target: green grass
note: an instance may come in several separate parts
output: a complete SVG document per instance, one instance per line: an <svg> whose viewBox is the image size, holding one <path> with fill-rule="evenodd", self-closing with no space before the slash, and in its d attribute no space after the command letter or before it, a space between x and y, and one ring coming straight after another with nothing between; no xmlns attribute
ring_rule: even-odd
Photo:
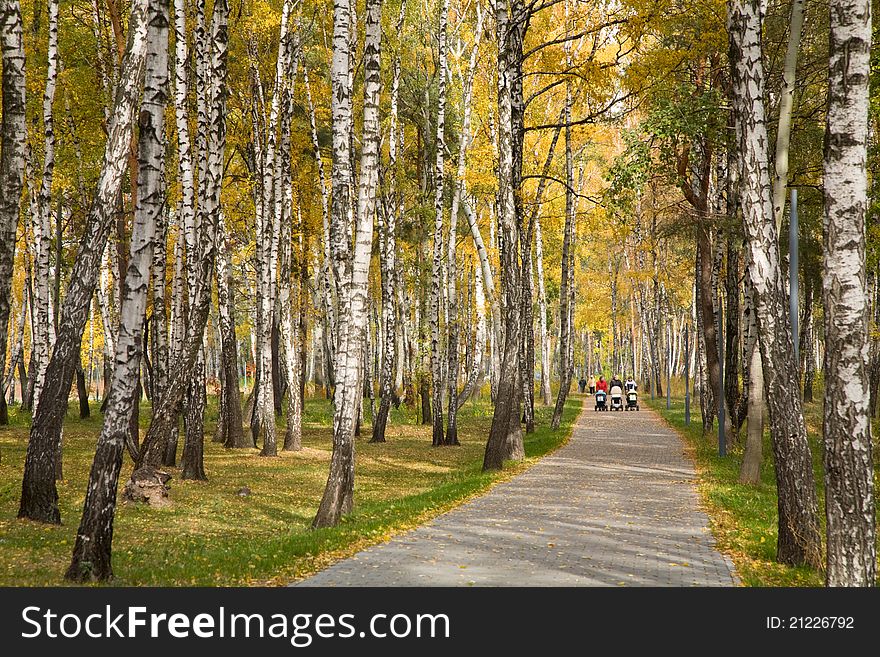
<svg viewBox="0 0 880 657"><path fill-rule="evenodd" d="M683 436L697 467L699 480L698 487L719 548L731 557L745 586L820 586L824 584L824 574L811 568L786 566L775 562L778 518L775 476L769 432L765 430L761 482L757 487L737 483L743 454L745 426L741 434L741 442L730 447L728 457L718 457L717 430L709 437L703 438L699 406L692 402L691 425L685 426L683 397L672 397L672 409L666 410L665 397L651 400L646 395L642 398ZM821 439L821 390L814 397L820 401L804 405L820 507L820 518L824 526L824 481ZM875 468L875 482L880 476L880 468Z"/></svg>
<svg viewBox="0 0 880 657"><path fill-rule="evenodd" d="M303 451L272 458L259 457L258 450L227 450L210 440L216 420L216 407L212 399L206 415L205 465L208 482L180 481L178 469L172 468L171 507L162 509L121 503L116 514L113 563L116 585L232 585L285 584L435 516L519 471L565 442L582 405L582 396L572 396L567 403L560 431L549 431L550 408L537 407L537 432L525 437L526 460L507 465L503 473L482 474L480 467L493 409L487 401L469 402L460 413L459 434L462 447L433 448L430 444L430 426L419 425L416 413L404 407L391 413L385 444L368 444L369 424L356 444L355 509L336 527L314 531L309 528L326 481L331 446L330 405L325 399L307 401L303 430ZM0 585L59 585L70 556L101 418L95 405L90 418L80 421L76 404L71 404L64 434L64 480L58 484L62 525L54 526L16 519L30 417L19 409L11 408L11 424L0 429ZM141 426L148 424L149 405L141 410ZM121 481L131 473L131 462L126 458ZM241 497L236 492L245 485L251 489L251 496Z"/></svg>

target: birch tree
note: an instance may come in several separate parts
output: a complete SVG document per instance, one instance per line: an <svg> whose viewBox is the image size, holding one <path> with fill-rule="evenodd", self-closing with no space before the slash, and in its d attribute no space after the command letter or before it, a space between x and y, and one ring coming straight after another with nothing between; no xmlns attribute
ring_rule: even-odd
<svg viewBox="0 0 880 657"><path fill-rule="evenodd" d="M766 386L775 393L769 396L768 403L776 470L779 522L777 558L781 563L821 565L821 553L817 501L811 456L802 409L797 363L794 354L791 321L787 311L787 301L779 263L778 238L773 213L768 158L761 37L761 13L759 0L731 0L728 4L728 25L732 58L736 63L732 72L735 108L739 125L739 147L742 159L741 182L741 200L749 266Z"/></svg>
<svg viewBox="0 0 880 657"><path fill-rule="evenodd" d="M503 352L492 423L484 457L483 470L496 470L502 468L504 460L512 454L508 440L512 421L519 425L519 405L520 383L518 378L520 339L520 324L521 268L519 258L519 228L517 221L514 194L513 128L511 102L513 69L510 50L511 11L508 0L500 0L495 4L496 36L498 47L497 74L498 138L498 206L500 254L501 268L504 274L503 287L505 306L505 327Z"/></svg>
<svg viewBox="0 0 880 657"><path fill-rule="evenodd" d="M560 315L560 337L559 342L560 364L560 385L551 421L551 429L559 429L566 399L569 392L573 376L573 310L571 306L571 284L572 280L574 224L575 219L574 177L573 157L571 139L571 115L572 95L570 83L566 83L566 97L563 118L565 124L566 170L566 190L565 217L561 266L560 293L559 311ZM617 314L613 309L612 318ZM617 278L613 276L612 285ZM616 304L616 297L612 303Z"/></svg>
<svg viewBox="0 0 880 657"><path fill-rule="evenodd" d="M293 245L292 240L293 218L292 214L293 194L291 175L291 116L292 84L296 76L299 58L296 38L283 45L285 49L286 70L281 90L281 103L282 107L278 163L276 212L280 217L278 308L280 315L280 338L282 342L284 373L287 384L286 427L283 443L283 451L299 451L302 447L302 405L300 379L302 364L300 357L299 342L303 337L294 335L292 280ZM298 209L298 225L302 227L302 217Z"/></svg>
<svg viewBox="0 0 880 657"><path fill-rule="evenodd" d="M35 410L25 464L19 517L53 523L60 523L55 482L55 451L60 439L62 423L67 407L67 399L80 353L81 340L95 286L99 263L115 213L116 203L128 162L126 156L132 136L134 114L137 109L145 56L147 0L134 0L129 25L129 38L122 64L97 190L89 212L60 316L59 331L46 372L41 404Z"/></svg>
<svg viewBox="0 0 880 657"><path fill-rule="evenodd" d="M876 537L868 365L869 349L868 326L869 311L865 267L865 226L868 194L867 159L870 68L871 58L871 4L869 0L834 0L830 5L829 89L824 160L825 219L824 226L823 298L825 314L825 345L824 444L827 542L826 579L828 586L874 586L876 577Z"/></svg>
<svg viewBox="0 0 880 657"><path fill-rule="evenodd" d="M433 252L431 276L430 316L432 416L432 445L439 446L446 444L443 416L443 342L441 332L444 235L444 208L445 126L447 63L447 25L449 9L449 0L441 0L440 7L438 38L438 54L437 77L438 92L436 134L436 157L434 167L434 217Z"/></svg>
<svg viewBox="0 0 880 657"><path fill-rule="evenodd" d="M407 2L402 0L396 26L396 33L401 41L393 60L389 127L388 131L389 159L386 177L388 189L379 214L381 285L381 297L383 340L380 381L380 401L377 413L373 419L373 432L370 442L385 442L385 433L390 407L395 397L395 371L398 343L397 312L395 288L398 267L397 256L396 227L400 204L396 183L398 148L398 108L400 87L402 38Z"/></svg>
<svg viewBox="0 0 880 657"><path fill-rule="evenodd" d="M448 311L449 317L447 339L447 397L448 405L445 444L452 445L459 445L457 430L457 415L459 404L458 377L459 365L459 314L457 284L457 268L456 261L458 213L466 190L465 176L467 163L467 152L471 139L471 109L477 58L482 34L484 13L479 2L475 5L476 21L474 32L474 42L472 46L466 74L462 78L462 120L460 131L458 149L458 163L451 207L447 255L448 279L447 283Z"/></svg>
<svg viewBox="0 0 880 657"><path fill-rule="evenodd" d="M82 516L66 578L75 581L106 581L112 577L111 552L117 488L125 442L130 434L129 424L134 405L133 394L138 382L143 343L143 327L157 225L164 211L165 197L163 178L165 149L164 118L169 83L168 56L169 11L168 0L150 0L147 18L147 46L144 82L144 95L139 116L138 161L138 190L123 297L120 313L119 338L116 345L115 364L106 413L90 474Z"/></svg>
<svg viewBox="0 0 880 657"><path fill-rule="evenodd" d="M34 386L32 405L35 410L39 405L55 331L52 321L52 304L50 288L50 262L52 233L52 186L54 177L56 140L53 108L58 72L58 0L50 0L48 8L47 76L42 104L43 129L45 137L43 163L38 193L32 190L31 216L34 244L34 299L33 310L35 317L32 345L35 357ZM36 181L32 181L32 188L37 189Z"/></svg>
<svg viewBox="0 0 880 657"><path fill-rule="evenodd" d="M350 134L352 127L352 109L349 71L350 43L350 8L346 0L334 0L333 49L331 71L333 155L332 171L331 248L339 293L339 308L350 309L338 315L338 339L334 369L337 377L334 396L333 446L329 475L319 508L312 524L315 528L336 525L341 515L352 510L354 479L354 432L363 386L362 368L364 336L367 325L367 288L372 247L374 206L378 176L378 147L379 143L378 98L380 81L381 0L368 0L365 11L366 18L364 103L361 168L353 253L348 225L351 208L352 169L351 165Z"/></svg>
<svg viewBox="0 0 880 657"><path fill-rule="evenodd" d="M166 394L163 398L154 401L154 411L135 464L137 470L146 466L157 467L165 457L165 437L171 434L177 423L179 408L192 377L192 370L201 349L211 304L211 281L216 259L216 243L226 141L226 117L228 37L228 23L229 7L225 0L216 0L211 19L208 85L205 91L208 115L207 124L205 174L197 246L198 258L197 285L191 292L192 301L186 326L181 328L185 333L169 376ZM183 478L206 478L201 457L202 440L190 444L191 453L187 455L185 446Z"/></svg>
<svg viewBox="0 0 880 657"><path fill-rule="evenodd" d="M3 375L6 361L7 336L11 310L13 266L14 262L20 203L23 189L26 142L26 110L25 57L20 4L18 0L0 0L0 52L2 56L2 125L0 129L0 424L9 424Z"/></svg>
<svg viewBox="0 0 880 657"><path fill-rule="evenodd" d="M541 379L540 384L543 404L548 407L551 403L551 355L550 340L547 322L547 304L544 278L543 255L543 239L540 221L537 217L535 224L536 233L535 238L536 264L538 287L539 319L539 332L541 351Z"/></svg>
<svg viewBox="0 0 880 657"><path fill-rule="evenodd" d="M228 256L229 238L226 227L225 217L222 212L218 215L216 279L217 278L219 324L222 344L221 351L221 365L223 373L220 406L220 416L218 420L220 427L220 439L227 448L245 448L253 446L246 440L242 426L242 408L239 386L238 363L238 349L235 328L235 299L232 281L232 272Z"/></svg>

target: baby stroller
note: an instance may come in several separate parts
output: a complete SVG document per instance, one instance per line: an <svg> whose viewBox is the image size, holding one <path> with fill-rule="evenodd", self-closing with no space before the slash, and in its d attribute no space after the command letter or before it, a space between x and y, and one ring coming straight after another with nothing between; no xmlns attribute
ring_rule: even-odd
<svg viewBox="0 0 880 657"><path fill-rule="evenodd" d="M606 392L602 390L597 390L595 394L595 411L607 411L608 409L606 402Z"/></svg>
<svg viewBox="0 0 880 657"><path fill-rule="evenodd" d="M611 400L610 409L613 411L623 411L623 392L620 386L616 386L611 387L610 394Z"/></svg>
<svg viewBox="0 0 880 657"><path fill-rule="evenodd" d="M638 399L638 394L635 388L630 388L626 394L626 405L625 410L639 410Z"/></svg>

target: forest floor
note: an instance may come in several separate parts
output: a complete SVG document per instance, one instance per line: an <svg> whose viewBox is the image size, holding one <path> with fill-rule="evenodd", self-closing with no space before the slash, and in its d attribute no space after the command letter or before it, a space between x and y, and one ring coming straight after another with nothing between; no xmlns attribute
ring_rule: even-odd
<svg viewBox="0 0 880 657"><path fill-rule="evenodd" d="M115 519L113 561L116 585L276 585L300 578L404 530L415 527L532 465L537 459L566 443L584 398L573 394L567 403L560 431L547 429L552 408L537 407L537 432L525 437L526 461L509 465L502 474L482 474L480 468L493 409L487 400L468 402L460 413L459 434L462 447L431 448L431 426L419 424L416 409L392 410L384 444L369 444L369 422L356 446L355 509L338 527L313 531L309 528L323 490L329 466L332 418L328 400L308 399L303 417L303 451L283 453L277 458L261 458L257 449L227 450L210 440L216 423L216 400L210 397L206 420L205 466L208 482L180 481L178 468L171 468L171 506L159 509L140 505L120 504ZM11 424L0 430L0 586L59 586L69 561L101 420L98 404L93 405L91 417L80 421L76 402L71 404L64 430L64 480L57 483L63 525L49 525L16 519L30 416L16 407L10 408ZM142 405L140 418L144 429L149 419L149 404ZM132 469L127 456L121 476L123 483ZM244 486L250 489L249 496L238 495Z"/></svg>
<svg viewBox="0 0 880 657"><path fill-rule="evenodd" d="M692 402L690 426L685 426L683 397L672 396L670 410L666 409L665 397L651 400L644 394L641 401L652 407L685 438L699 473L699 490L720 549L730 556L745 586L824 586L824 573L807 567L791 567L775 562L778 520L775 476L769 430L765 430L760 486L750 486L737 483L744 449L745 426L740 435L740 442L729 447L727 458L719 457L717 449L717 428L710 438L703 438L699 404ZM805 416L813 455L814 473L818 491L820 515L824 533L824 476L822 460L822 390L817 388L813 402L805 404ZM880 483L880 460L875 458L875 491ZM876 454L877 427L875 423L874 430Z"/></svg>
<svg viewBox="0 0 880 657"><path fill-rule="evenodd" d="M730 560L717 550L696 490L694 465L685 455L682 439L651 410L598 413L589 408L589 399L568 443L524 473L416 529L364 551L298 583L302 586L731 586L737 583Z"/></svg>

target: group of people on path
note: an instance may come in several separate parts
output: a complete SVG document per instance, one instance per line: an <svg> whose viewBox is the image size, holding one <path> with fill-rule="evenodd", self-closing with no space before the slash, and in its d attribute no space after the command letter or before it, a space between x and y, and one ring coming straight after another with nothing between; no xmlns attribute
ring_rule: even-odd
<svg viewBox="0 0 880 657"><path fill-rule="evenodd" d="M580 393L584 393L588 390L588 394L593 395L598 391L602 391L608 394L610 389L618 387L624 392L637 389L637 384L631 375L624 384L615 373L610 382L606 381L604 376L600 374L598 382L592 374L589 378L589 381L582 377L579 382Z"/></svg>

